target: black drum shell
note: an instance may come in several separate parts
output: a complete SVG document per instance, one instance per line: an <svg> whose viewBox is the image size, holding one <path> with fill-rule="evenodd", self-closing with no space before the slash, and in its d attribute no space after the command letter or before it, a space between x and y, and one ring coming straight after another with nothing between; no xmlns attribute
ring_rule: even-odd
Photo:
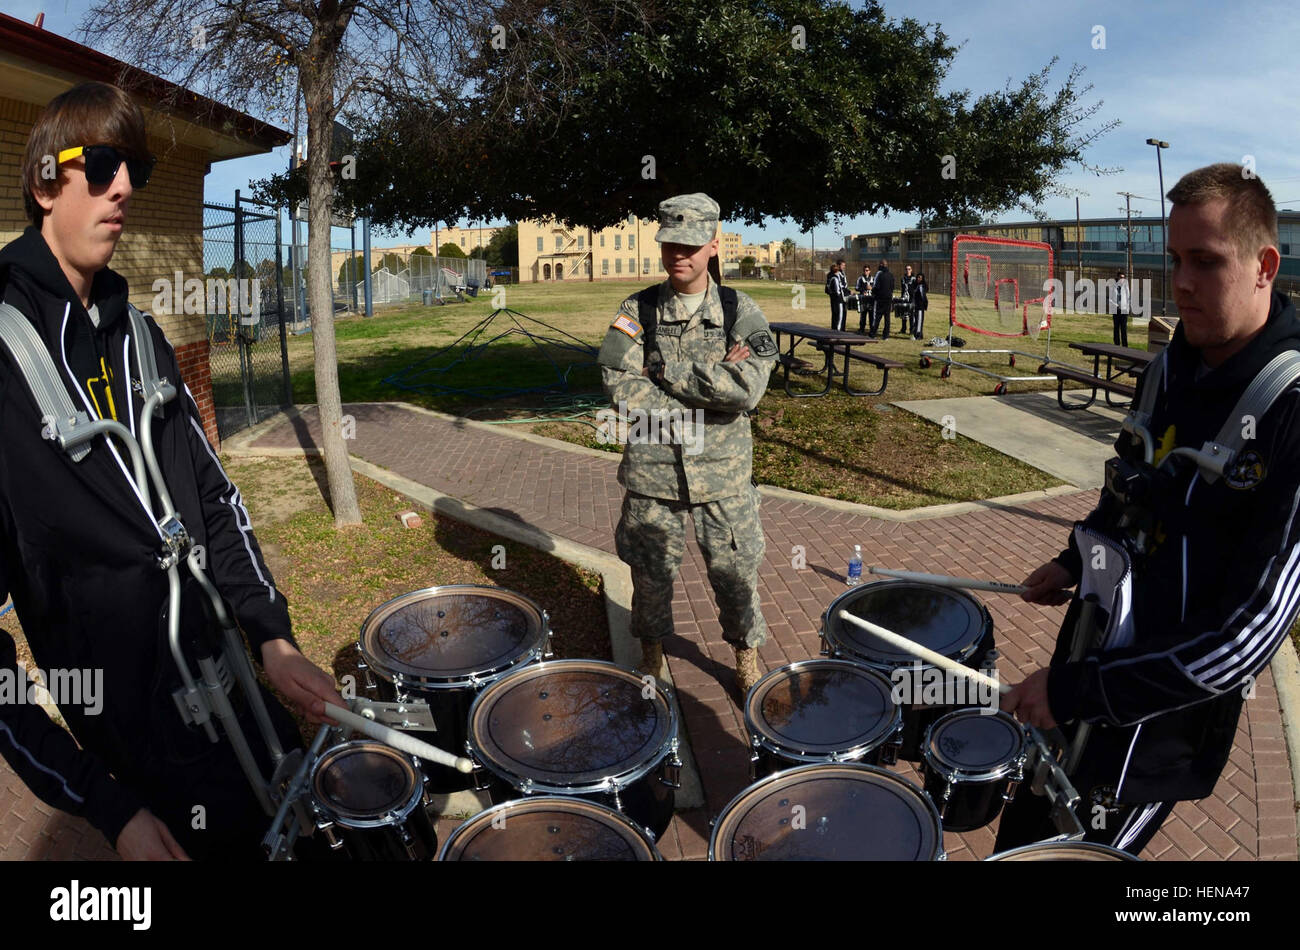
<svg viewBox="0 0 1300 950"><path fill-rule="evenodd" d="M765 718L761 725L757 720L758 713L754 708L768 685L787 684L792 676L829 672L837 668L854 676L875 681L885 697L889 697L889 685L880 673L856 662L832 659L811 659L797 662L772 670L755 684L744 705L744 715L751 742L751 783L779 771L811 764L829 764L840 762L872 765L891 764L896 760L902 719L898 707L889 701L875 729L858 744L825 752L824 737L820 737L824 749L814 752L806 745L798 749L792 748L790 737L773 735L770 721Z"/></svg>
<svg viewBox="0 0 1300 950"><path fill-rule="evenodd" d="M428 799L425 790L425 776L412 757L367 740L352 740L325 750L312 770L311 793L313 807L319 818L317 828L330 844L329 851L340 858L355 861L430 861L437 855L438 843L435 825L427 809ZM403 761L410 770L409 781L401 796L402 806L367 815L343 814L322 797L318 785L318 770L328 768L332 757L347 753L349 749L365 750L372 747Z"/></svg>
<svg viewBox="0 0 1300 950"><path fill-rule="evenodd" d="M981 710L978 714L963 710L955 710L938 720L924 736L920 765L925 790L938 809L946 831L964 832L985 826L996 819L1022 779L1029 742L1023 726L1007 713ZM953 736L954 732L969 742L976 736L993 738L995 744L993 749L983 746L987 759L972 764L969 751L963 761L954 750L947 751L947 759L935 749L933 743L943 741L942 736ZM978 753L982 747L976 744L974 751Z"/></svg>
<svg viewBox="0 0 1300 950"><path fill-rule="evenodd" d="M556 660L531 665L502 677L479 693L470 710L466 748L480 767L475 773L478 786L487 790L494 804L535 795L557 795L583 799L619 811L658 840L669 827L675 808L675 775L668 774L681 766L677 751L677 723L667 692L655 685L656 715L663 717L664 742L655 754L644 759L629 773L608 773L599 781L573 782L562 785L554 783L535 786L528 778L514 773L488 753L482 736L475 736L478 719L490 724L495 703L515 688L542 682L551 675L560 676L567 672L609 678L610 683L621 683L625 689L634 684L638 691L644 688L640 674L608 662L592 660Z"/></svg>
<svg viewBox="0 0 1300 950"><path fill-rule="evenodd" d="M1005 796L1013 781L1012 777L1007 777L979 782L961 781L953 783L946 802L943 795L949 783L923 760L921 767L924 778L924 790L934 803L939 812L945 831L954 832L967 832L987 825L998 817L1005 803Z"/></svg>

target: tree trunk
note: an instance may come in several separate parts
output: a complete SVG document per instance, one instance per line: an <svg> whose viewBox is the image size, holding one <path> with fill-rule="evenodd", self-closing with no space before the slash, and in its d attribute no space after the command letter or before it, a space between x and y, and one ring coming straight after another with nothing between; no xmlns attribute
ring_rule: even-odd
<svg viewBox="0 0 1300 950"><path fill-rule="evenodd" d="M335 50L314 43L317 52L315 74L302 77L308 120L309 238L308 249L308 295L310 303L314 355L316 396L322 432L322 446L336 528L362 523L343 427L333 310L330 240L333 185L329 164L333 124L336 111L332 82Z"/></svg>

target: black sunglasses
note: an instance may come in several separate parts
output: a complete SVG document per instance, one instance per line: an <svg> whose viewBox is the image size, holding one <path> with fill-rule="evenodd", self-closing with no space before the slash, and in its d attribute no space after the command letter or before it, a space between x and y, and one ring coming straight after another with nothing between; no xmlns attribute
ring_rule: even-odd
<svg viewBox="0 0 1300 950"><path fill-rule="evenodd" d="M60 164L78 157L84 157L86 179L89 184L97 186L107 186L114 180L122 163L127 163L129 179L134 189L144 188L148 183L157 158L150 156L144 159L131 157L110 145L92 145L69 148L59 152L58 159Z"/></svg>

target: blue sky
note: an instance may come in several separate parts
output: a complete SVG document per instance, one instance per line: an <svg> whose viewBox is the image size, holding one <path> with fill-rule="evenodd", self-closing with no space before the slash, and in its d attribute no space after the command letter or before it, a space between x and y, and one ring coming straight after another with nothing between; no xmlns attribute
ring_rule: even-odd
<svg viewBox="0 0 1300 950"><path fill-rule="evenodd" d="M1073 62L1081 64L1094 88L1088 100L1105 102L1096 120L1119 119L1122 124L1088 151L1090 164L1121 169L1117 174L1099 178L1080 169L1066 174L1063 184L1084 192L1080 199L1083 217L1113 215L1124 202L1117 192L1128 191L1158 200L1133 202L1135 211L1158 220L1160 209L1154 149L1144 143L1150 136L1171 142L1164 155L1166 189L1185 171L1216 161L1241 162L1248 154L1281 207L1300 209L1300 91L1294 74L1300 51L1300 15L1292 4L1263 0L1226 5L1200 0L1056 0L1027 3L1010 0L919 0L906 4L885 0L887 15L939 23L953 44L965 43L952 64L946 86L969 89L976 95L1018 81L1059 57L1053 76L1058 88ZM208 200L230 202L236 189L287 166L288 148L271 154L215 164L205 183ZM89 4L83 0L0 0L1 11L30 22L44 9L46 29L76 39L76 28ZM838 235L915 225L914 214L842 218L816 230L818 247L839 246ZM747 242L791 237L806 245L809 237L792 224L769 220L764 227L738 227ZM1074 217L1074 197L1051 198L1042 210L1051 217ZM1095 26L1105 29L1105 49L1094 49ZM333 243L342 247L347 241L347 231L335 231ZM402 243L402 239L382 236L376 244ZM1012 211L1003 220L1021 220L1025 215ZM427 232L419 231L413 240L427 242Z"/></svg>

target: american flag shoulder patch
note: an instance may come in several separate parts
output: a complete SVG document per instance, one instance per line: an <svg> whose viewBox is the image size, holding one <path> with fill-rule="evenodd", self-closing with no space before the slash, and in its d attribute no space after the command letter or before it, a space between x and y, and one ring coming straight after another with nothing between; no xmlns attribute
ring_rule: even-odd
<svg viewBox="0 0 1300 950"><path fill-rule="evenodd" d="M619 313L614 320L612 324L613 328L620 330L634 339L641 333L642 329L640 324L625 314Z"/></svg>

